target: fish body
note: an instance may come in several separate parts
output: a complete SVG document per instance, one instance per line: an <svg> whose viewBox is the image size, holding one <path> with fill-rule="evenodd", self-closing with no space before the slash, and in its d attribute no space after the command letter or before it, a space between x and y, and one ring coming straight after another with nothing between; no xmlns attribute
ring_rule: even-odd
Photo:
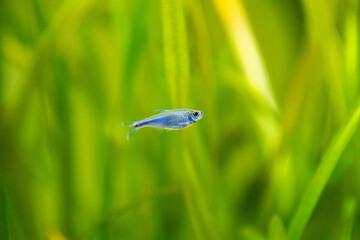
<svg viewBox="0 0 360 240"><path fill-rule="evenodd" d="M169 110L155 110L156 115L149 117L139 121L129 122L123 122L122 125L130 127L130 131L127 136L127 139L129 139L141 128L146 127L150 127L163 129L170 130L176 130L184 128L190 126L195 123L199 121L203 116L203 112L198 110L182 109L173 109Z"/></svg>

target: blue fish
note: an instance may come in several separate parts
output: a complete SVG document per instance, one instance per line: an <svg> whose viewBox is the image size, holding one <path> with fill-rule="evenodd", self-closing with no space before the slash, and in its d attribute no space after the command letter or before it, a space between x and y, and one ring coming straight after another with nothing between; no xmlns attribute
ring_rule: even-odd
<svg viewBox="0 0 360 240"><path fill-rule="evenodd" d="M170 130L176 130L184 128L190 126L195 123L199 121L203 116L203 112L198 110L182 109L172 109L170 110L155 110L156 115L149 117L139 121L129 122L122 122L122 125L125 126L130 127L130 130L127 136L128 141L140 128L146 127L150 127L163 129Z"/></svg>

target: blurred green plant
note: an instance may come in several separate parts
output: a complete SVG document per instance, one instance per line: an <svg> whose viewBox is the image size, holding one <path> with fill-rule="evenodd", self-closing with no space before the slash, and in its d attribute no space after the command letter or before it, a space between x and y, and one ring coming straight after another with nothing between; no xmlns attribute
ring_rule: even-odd
<svg viewBox="0 0 360 240"><path fill-rule="evenodd" d="M360 239L358 202L360 195L360 131L358 127L360 115L359 7L358 0L310 1L193 0L130 1L62 0L0 1L0 239L294 239ZM127 142L125 129L119 124L123 121L141 119L153 114L154 109L189 108L204 110L203 120L190 128L165 133L159 136L151 129L146 129Z"/></svg>

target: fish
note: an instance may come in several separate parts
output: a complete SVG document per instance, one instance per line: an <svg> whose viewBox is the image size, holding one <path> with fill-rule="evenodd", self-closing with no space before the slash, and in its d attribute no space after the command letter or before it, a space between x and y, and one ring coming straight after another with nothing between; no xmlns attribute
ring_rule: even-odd
<svg viewBox="0 0 360 240"><path fill-rule="evenodd" d="M145 127L150 127L167 130L177 130L185 128L190 126L199 121L203 116L203 112L199 110L183 109L174 109L164 110L160 109L155 111L156 115L137 121L128 121L122 122L122 125L126 127L130 127L130 130L126 137L128 141L139 129Z"/></svg>

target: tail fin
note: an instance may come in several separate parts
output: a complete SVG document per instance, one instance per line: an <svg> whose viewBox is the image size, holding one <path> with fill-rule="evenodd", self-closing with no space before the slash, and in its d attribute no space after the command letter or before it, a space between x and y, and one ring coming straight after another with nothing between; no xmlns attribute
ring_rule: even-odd
<svg viewBox="0 0 360 240"><path fill-rule="evenodd" d="M122 125L126 127L130 127L130 130L126 137L128 141L136 132L137 132L139 128L137 127L136 126L136 122L132 122L126 121L128 122L122 122Z"/></svg>

